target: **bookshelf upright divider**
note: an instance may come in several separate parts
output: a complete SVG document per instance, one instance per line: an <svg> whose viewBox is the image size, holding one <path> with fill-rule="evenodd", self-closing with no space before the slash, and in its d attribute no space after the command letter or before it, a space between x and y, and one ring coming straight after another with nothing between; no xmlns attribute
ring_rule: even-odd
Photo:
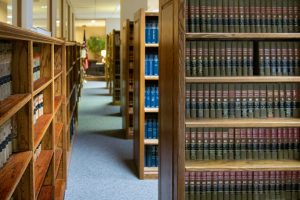
<svg viewBox="0 0 300 200"><path fill-rule="evenodd" d="M113 30L112 35L112 56L111 60L112 66L113 84L113 104L116 105L120 105L121 99L121 77L120 58L121 60L120 51L121 42L120 39L120 31L116 30Z"/></svg>
<svg viewBox="0 0 300 200"><path fill-rule="evenodd" d="M158 159L157 155L158 145L158 112L159 112L158 107L158 57L154 63L154 57L157 57L158 53L158 33L154 30L158 31L158 13L149 12L145 12L144 9L140 9L135 13L134 26L134 63L135 68L134 73L134 131L134 158L138 172L138 177L141 179L158 179ZM150 64L149 56L151 55L152 59ZM150 30L150 25L152 26Z"/></svg>
<svg viewBox="0 0 300 200"><path fill-rule="evenodd" d="M260 1L263 6L266 2L267 7L256 7L262 12L252 15L253 19L256 23L245 23L249 18L240 18L244 13L236 12L236 16L223 19L217 16L220 11L217 5L225 1L177 0L160 0L160 7L160 78L160 103L159 130L165 134L160 134L159 198L166 200L210 199L221 198L251 199L255 197L275 199L275 194L281 199L298 199L299 189L281 190L273 184L299 184L299 172L300 168L299 147L287 147L294 142L299 144L299 82L299 65L294 63L299 61L299 22L294 23L299 7L299 1ZM268 10L277 3L291 10L297 11L289 21L290 27L286 30L285 17L279 18L280 14L270 14L277 23L268 24L271 27L263 27L270 21L257 20L253 18L265 17L264 9ZM250 1L249 8L245 5L237 10L253 9L256 1ZM229 8L223 5L221 11ZM236 6L229 4L230 9ZM240 23L234 23L237 19ZM224 26L220 25L225 22Z"/></svg>

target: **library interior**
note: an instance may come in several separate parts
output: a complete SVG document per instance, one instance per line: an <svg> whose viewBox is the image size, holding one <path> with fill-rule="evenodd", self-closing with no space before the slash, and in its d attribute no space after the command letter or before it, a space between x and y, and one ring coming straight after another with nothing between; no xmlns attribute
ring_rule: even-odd
<svg viewBox="0 0 300 200"><path fill-rule="evenodd" d="M206 200L300 200L300 68L300 0L0 0L0 200Z"/></svg>

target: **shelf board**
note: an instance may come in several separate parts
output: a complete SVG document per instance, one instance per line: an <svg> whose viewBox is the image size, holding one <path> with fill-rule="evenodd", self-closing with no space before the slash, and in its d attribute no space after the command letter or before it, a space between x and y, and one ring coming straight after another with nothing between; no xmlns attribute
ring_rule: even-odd
<svg viewBox="0 0 300 200"><path fill-rule="evenodd" d="M157 43L145 43L145 47L148 48L152 48L159 47L159 44Z"/></svg>
<svg viewBox="0 0 300 200"><path fill-rule="evenodd" d="M144 108L144 112L147 113L158 113L159 112L159 108Z"/></svg>
<svg viewBox="0 0 300 200"><path fill-rule="evenodd" d="M158 172L158 167L144 167L144 171L147 172Z"/></svg>
<svg viewBox="0 0 300 200"><path fill-rule="evenodd" d="M300 76L262 76L258 77L252 76L248 76L242 77L244 76L240 76L236 77L185 77L186 83L271 83L284 82L291 83L300 82Z"/></svg>
<svg viewBox="0 0 300 200"><path fill-rule="evenodd" d="M67 75L69 75L69 73L73 70L73 66L71 67L67 70Z"/></svg>
<svg viewBox="0 0 300 200"><path fill-rule="evenodd" d="M62 96L55 96L54 105L54 114L56 114L59 109L60 108L62 104L63 98Z"/></svg>
<svg viewBox="0 0 300 200"><path fill-rule="evenodd" d="M56 123L55 126L55 148L58 146L60 137L62 134L62 132L64 124L62 123Z"/></svg>
<svg viewBox="0 0 300 200"><path fill-rule="evenodd" d="M145 16L147 17L148 16L154 16L158 17L159 15L159 13L157 12L147 12L149 11L145 12Z"/></svg>
<svg viewBox="0 0 300 200"><path fill-rule="evenodd" d="M1 182L0 187L0 194L1 198L6 199L10 199L14 192L17 186L29 164L32 157L32 152L30 151L25 151L27 152L22 152L13 154L8 160L6 164L0 169L0 178Z"/></svg>
<svg viewBox="0 0 300 200"><path fill-rule="evenodd" d="M259 127L263 128L278 127L300 127L300 119L292 118L286 119L288 118L271 118L267 119L216 119L194 120L186 120L185 125L189 128L195 128L199 127L208 128L230 128L247 127L252 128Z"/></svg>
<svg viewBox="0 0 300 200"><path fill-rule="evenodd" d="M65 181L62 179L56 179L55 184L55 199L58 200L63 200L64 198L65 188L66 184L65 186Z"/></svg>
<svg viewBox="0 0 300 200"><path fill-rule="evenodd" d="M229 161L217 160L211 160L207 161L186 161L185 164L185 170L188 171L261 171L265 170L270 171L280 170L287 171L300 170L300 161L292 160L237 160Z"/></svg>
<svg viewBox="0 0 300 200"><path fill-rule="evenodd" d="M53 151L51 150L42 150L37 160L36 160L34 164L35 176L35 194L39 194L39 192L42 186L47 173L48 169L50 165L51 160L53 156Z"/></svg>
<svg viewBox="0 0 300 200"><path fill-rule="evenodd" d="M158 145L159 142L158 139L145 139L144 142L145 145Z"/></svg>
<svg viewBox="0 0 300 200"><path fill-rule="evenodd" d="M290 39L295 40L300 39L300 34L298 33L186 33L185 35L186 39L215 39L226 40L228 39L233 40L237 40L241 39L242 40L273 40L286 39Z"/></svg>
<svg viewBox="0 0 300 200"><path fill-rule="evenodd" d="M57 79L60 75L61 77L62 71L62 70L54 70L54 79Z"/></svg>
<svg viewBox="0 0 300 200"><path fill-rule="evenodd" d="M158 167L144 167L144 179L158 179Z"/></svg>
<svg viewBox="0 0 300 200"><path fill-rule="evenodd" d="M73 88L71 90L67 100L67 104L69 104L70 100L71 97L74 91L75 91L76 85L74 84Z"/></svg>
<svg viewBox="0 0 300 200"><path fill-rule="evenodd" d="M45 89L52 81L52 80L49 76L48 78L44 77L42 78L41 78L38 80L34 82L34 90L33 94L34 96L36 95Z"/></svg>
<svg viewBox="0 0 300 200"><path fill-rule="evenodd" d="M53 114L45 114L39 118L34 126L34 149L36 149L38 145L39 145L42 140L44 136L44 135L49 127L50 123L51 124L53 116L51 115Z"/></svg>
<svg viewBox="0 0 300 200"><path fill-rule="evenodd" d="M144 76L145 80L159 80L159 76L145 76L145 78Z"/></svg>
<svg viewBox="0 0 300 200"><path fill-rule="evenodd" d="M40 191L40 193L37 199L40 200L51 200L53 199L53 195L54 187L52 186L43 186Z"/></svg>
<svg viewBox="0 0 300 200"><path fill-rule="evenodd" d="M25 105L31 100L31 95L29 94L14 94L16 95L12 95L5 99L1 101L0 102L0 126L13 116L15 114Z"/></svg>
<svg viewBox="0 0 300 200"><path fill-rule="evenodd" d="M58 173L59 167L62 159L63 151L60 149L56 149L55 152L55 170L54 177L56 178Z"/></svg>

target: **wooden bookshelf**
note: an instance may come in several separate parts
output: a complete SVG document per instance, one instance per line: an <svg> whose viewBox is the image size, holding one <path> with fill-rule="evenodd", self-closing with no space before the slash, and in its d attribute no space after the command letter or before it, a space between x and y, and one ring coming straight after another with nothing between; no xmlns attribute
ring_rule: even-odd
<svg viewBox="0 0 300 200"><path fill-rule="evenodd" d="M122 37L121 41L122 53L122 79L121 83L122 87L121 103L121 107L123 119L122 122L123 122L124 136L127 139L133 139L133 103L134 89L133 91L134 83L134 60L133 37L133 22L127 19L127 20L123 22L123 26Z"/></svg>
<svg viewBox="0 0 300 200"><path fill-rule="evenodd" d="M187 172L222 171L299 171L300 167L300 160L209 160L204 160L194 161L186 160L185 144L186 140L185 135L186 128L284 128L299 127L300 118L294 118L240 119L188 119L185 115L186 108L185 107L186 84L193 83L197 84L218 83L222 84L231 83L235 84L244 83L258 84L259 83L299 83L299 76L260 76L256 75L252 76L216 77L187 77L185 73L186 71L186 43L192 41L204 41L208 42L217 41L242 41L253 42L254 46L253 50L254 58L254 66L259 66L258 44L263 41L299 41L300 33L190 33L186 31L186 24L187 18L185 14L187 10L186 3L189 1L175 0L160 0L160 41L159 45L160 51L159 59L161 64L159 80L161 84L159 86L160 94L159 121L160 123L159 132L168 134L160 134L159 141L160 146L159 193L159 198L166 200L185 200L188 195L185 189L190 187L186 185Z"/></svg>
<svg viewBox="0 0 300 200"><path fill-rule="evenodd" d="M158 20L158 13L148 13L143 10L145 9L141 9L135 13L134 24L134 90L134 132L134 158L138 173L138 177L141 179L158 179L158 167L146 167L145 164L146 150L146 146L158 146L158 140L150 140L145 137L145 128L144 124L149 114L156 115L158 116L159 108L145 108L145 94L146 84L151 83L158 84L158 76L145 76L145 65L146 53L148 53L149 46L152 51L158 51L158 44L146 44L145 37L146 22L151 19L152 20Z"/></svg>
<svg viewBox="0 0 300 200"><path fill-rule="evenodd" d="M69 42L35 33L30 31L3 23L0 23L0 40L11 43L13 47L11 63L12 89L12 95L0 101L0 127L8 120L12 120L15 124L12 129L17 133L16 135L13 153L5 164L0 170L0 178L3 184L0 184L0 199L10 199L10 198L26 200L39 199L53 199L56 191L60 191L60 198L54 199L63 199L63 195L65 190L65 184L67 180L67 161L68 133L67 126L69 105L74 111L73 117L77 119L77 110L78 98L67 103L67 97L69 97L70 88L76 87L80 89L74 89L78 96L80 95L81 81L79 80L81 60L79 58L81 46L74 42ZM34 98L41 93L43 93L43 105L44 113L37 120L34 125ZM37 47L40 49L40 78L34 82L34 73L33 69L34 53ZM41 151L36 160L34 155L40 143L41 145ZM73 70L67 75L67 71L71 62ZM60 180L59 188L56 187L56 180Z"/></svg>
<svg viewBox="0 0 300 200"><path fill-rule="evenodd" d="M112 96L113 94L113 104L116 105L120 105L121 99L121 75L120 58L121 60L120 51L121 44L120 35L120 31L116 30L114 30L113 29L111 38L112 36L111 51L111 61L112 73L113 87L112 92L113 90Z"/></svg>
<svg viewBox="0 0 300 200"><path fill-rule="evenodd" d="M109 88L109 94L112 95L112 77L113 79L112 68L113 62L112 57L112 53L113 49L112 46L113 40L112 33L108 33L106 39L106 57L105 70L105 74L106 86L108 90Z"/></svg>

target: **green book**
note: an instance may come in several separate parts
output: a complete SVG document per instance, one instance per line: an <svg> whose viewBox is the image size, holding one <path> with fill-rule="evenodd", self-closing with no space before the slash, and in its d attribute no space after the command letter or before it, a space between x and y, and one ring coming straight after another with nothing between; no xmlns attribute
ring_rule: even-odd
<svg viewBox="0 0 300 200"><path fill-rule="evenodd" d="M259 171L258 174L259 178L258 176L259 182L258 188L259 190L259 199L261 200L265 200L265 190L264 175L264 171Z"/></svg>
<svg viewBox="0 0 300 200"><path fill-rule="evenodd" d="M269 160L272 159L271 151L272 147L272 142L271 138L272 132L270 128L268 128L264 131L266 132L265 139L265 145L266 143L265 152L265 159Z"/></svg>
<svg viewBox="0 0 300 200"><path fill-rule="evenodd" d="M293 150L294 158L295 160L299 160L300 156L299 158L300 155L299 152L299 148L298 150L300 143L300 141L298 135L299 137L299 129L297 128L295 128L293 129L294 133L294 145Z"/></svg>
<svg viewBox="0 0 300 200"><path fill-rule="evenodd" d="M197 118L199 119L203 119L204 117L204 85L202 84L197 84L197 98L196 102L197 100L196 106L197 104L197 110L195 111L197 111L196 115L197 113Z"/></svg>
<svg viewBox="0 0 300 200"><path fill-rule="evenodd" d="M273 128L272 131L272 159L277 159L281 160L284 159L284 152L285 146L284 141L283 130L282 128L278 128L278 129Z"/></svg>
<svg viewBox="0 0 300 200"><path fill-rule="evenodd" d="M265 84L260 84L259 88L260 92L260 117L262 118L266 118L267 116L267 90L266 92L267 88L267 85Z"/></svg>
<svg viewBox="0 0 300 200"><path fill-rule="evenodd" d="M243 171L241 172L242 174L242 181L241 185L242 183L241 190L242 191L241 198L243 200L248 200L248 194L247 196L248 187L247 189L248 185L248 180L247 182L248 176L247 178L248 174L247 171Z"/></svg>
<svg viewBox="0 0 300 200"><path fill-rule="evenodd" d="M216 132L215 128L211 128L210 130L209 137L209 159L212 160L216 160Z"/></svg>
<svg viewBox="0 0 300 200"><path fill-rule="evenodd" d="M209 76L209 50L208 43L209 42L205 41L203 43L203 72L205 77L208 76Z"/></svg>
<svg viewBox="0 0 300 200"><path fill-rule="evenodd" d="M261 31L262 33L266 33L267 32L266 19L266 11L267 9L266 4L266 0L262 0L264 1L260 1L260 17L259 15L260 19Z"/></svg>
<svg viewBox="0 0 300 200"><path fill-rule="evenodd" d="M190 136L190 128L186 128L185 131L185 158L186 160L190 160L190 141L191 143Z"/></svg>
<svg viewBox="0 0 300 200"><path fill-rule="evenodd" d="M212 200L212 193L213 189L212 180L212 172L208 171L207 173L206 171L206 199L208 200Z"/></svg>
<svg viewBox="0 0 300 200"><path fill-rule="evenodd" d="M235 172L236 174L236 181L235 179L236 183L236 193L235 191L236 195L235 193L236 197L236 200L242 200L242 172L240 171Z"/></svg>
<svg viewBox="0 0 300 200"><path fill-rule="evenodd" d="M191 44L191 75L192 77L196 77L197 75L197 43L196 41L192 41Z"/></svg>
<svg viewBox="0 0 300 200"><path fill-rule="evenodd" d="M195 1L195 6L194 10L195 14L195 32L198 33L200 32L200 25L201 27L200 22L200 1L198 0Z"/></svg>
<svg viewBox="0 0 300 200"><path fill-rule="evenodd" d="M189 172L185 172L185 200L190 200L190 196L189 185Z"/></svg>
<svg viewBox="0 0 300 200"><path fill-rule="evenodd" d="M190 16L190 30L191 32L195 32L196 28L196 18L195 13L196 15L195 11L196 3L197 0L190 0L190 8L189 12Z"/></svg>
<svg viewBox="0 0 300 200"><path fill-rule="evenodd" d="M258 140L259 144L258 151L259 151L258 158L260 160L264 160L265 158L265 134L264 130L265 132L264 128L260 128L258 129L259 133L259 142Z"/></svg>
<svg viewBox="0 0 300 200"><path fill-rule="evenodd" d="M253 46L253 42L248 42L248 74L249 76L253 76L253 67L254 69L253 60L253 53L254 49Z"/></svg>
<svg viewBox="0 0 300 200"><path fill-rule="evenodd" d="M216 160L222 160L223 158L223 135L222 128L216 128Z"/></svg>
<svg viewBox="0 0 300 200"><path fill-rule="evenodd" d="M294 11L293 13L294 9L294 0L287 0L288 4L288 31L286 32L291 33L295 32L294 31Z"/></svg>
<svg viewBox="0 0 300 200"><path fill-rule="evenodd" d="M224 12L223 4L223 0L217 0L217 32L221 33L224 32L223 13L224 15L223 10Z"/></svg>
<svg viewBox="0 0 300 200"><path fill-rule="evenodd" d="M254 0L250 0L250 31L251 33L255 33L256 31L256 11L255 2Z"/></svg>
<svg viewBox="0 0 300 200"><path fill-rule="evenodd" d="M204 160L204 135L203 128L197 128L197 160Z"/></svg>
<svg viewBox="0 0 300 200"><path fill-rule="evenodd" d="M223 160L228 160L229 158L229 134L228 130L229 132L228 128L224 128L222 129L223 135L223 139L222 137L223 145L222 147L223 151Z"/></svg>
<svg viewBox="0 0 300 200"><path fill-rule="evenodd" d="M235 0L233 3L234 20L233 22L235 24L233 25L234 27L234 32L239 33L240 31L240 19L239 12L240 14L239 9L239 0Z"/></svg>
<svg viewBox="0 0 300 200"><path fill-rule="evenodd" d="M190 137L190 159L193 160L197 160L197 135L196 130L198 129L194 128L191 128Z"/></svg>
<svg viewBox="0 0 300 200"><path fill-rule="evenodd" d="M253 158L253 139L252 128L247 128L247 142L246 146L247 150L247 158L248 160L252 160Z"/></svg>
<svg viewBox="0 0 300 200"><path fill-rule="evenodd" d="M269 177L270 183L270 199L274 200L272 199L276 200L275 194L276 188L276 172L274 171L270 171L270 179Z"/></svg>
<svg viewBox="0 0 300 200"><path fill-rule="evenodd" d="M222 84L223 89L222 90L222 106L223 110L222 110L223 112L222 114L224 119L229 118L229 106L228 99L229 97L228 84Z"/></svg>
<svg viewBox="0 0 300 200"><path fill-rule="evenodd" d="M191 105L191 84L186 84L185 93L185 103L186 107L185 105L186 118L189 119L191 116L191 109L190 111Z"/></svg>
<svg viewBox="0 0 300 200"><path fill-rule="evenodd" d="M200 21L201 25L200 29L201 27L201 32L207 32L206 26L207 22L206 13L206 0L199 0L200 2L200 11L201 19Z"/></svg>
<svg viewBox="0 0 300 200"><path fill-rule="evenodd" d="M210 119L210 88L209 86L211 85L207 84L204 84L204 118L208 119L209 117Z"/></svg>
<svg viewBox="0 0 300 200"><path fill-rule="evenodd" d="M264 63L265 59L264 50L265 47L263 42L260 42L259 45L259 74L260 76L264 76L265 74L265 61Z"/></svg>
<svg viewBox="0 0 300 200"><path fill-rule="evenodd" d="M244 43L241 42L237 42L237 76L243 76L243 48L242 44Z"/></svg>
<svg viewBox="0 0 300 200"><path fill-rule="evenodd" d="M271 199L270 196L270 181L269 177L270 179L269 171L264 171L264 191L265 199Z"/></svg>
<svg viewBox="0 0 300 200"><path fill-rule="evenodd" d="M226 76L232 76L232 72L231 74L232 68L232 44L233 43L229 42L224 43L226 44Z"/></svg>
<svg viewBox="0 0 300 200"><path fill-rule="evenodd" d="M258 160L259 158L259 133L258 128L254 128L252 129L253 131L253 140L252 138L253 144L253 153L252 151L253 160Z"/></svg>
<svg viewBox="0 0 300 200"><path fill-rule="evenodd" d="M206 26L207 33L208 32L212 32L212 0L206 0L206 23L207 21Z"/></svg>
<svg viewBox="0 0 300 200"><path fill-rule="evenodd" d="M249 191L247 194L248 200L252 200L253 198L253 173L252 171L248 171L247 174L247 181L248 185L247 187L247 191Z"/></svg>
<svg viewBox="0 0 300 200"><path fill-rule="evenodd" d="M212 200L218 200L218 173L219 172L215 171L213 172L212 173L212 186L213 184L212 189Z"/></svg>
<svg viewBox="0 0 300 200"><path fill-rule="evenodd" d="M207 199L206 193L207 189L207 180L206 182L207 178L207 173L205 172L201 172L201 197L200 199L202 200Z"/></svg>
<svg viewBox="0 0 300 200"><path fill-rule="evenodd" d="M211 0L212 11L211 18L211 31L215 33L218 31L218 24L217 24L218 22L217 13L218 15L217 10L217 1L221 1L219 0Z"/></svg>
<svg viewBox="0 0 300 200"><path fill-rule="evenodd" d="M283 31L283 9L282 11L283 5L283 1L281 0L273 0L278 2L276 2L277 6L277 29L279 33L282 33Z"/></svg>
<svg viewBox="0 0 300 200"><path fill-rule="evenodd" d="M190 32L190 27L191 25L190 26L191 17L190 19L191 15L190 17L191 5L191 0L187 0L186 2L185 13L185 20L186 18L185 22L186 32Z"/></svg>
<svg viewBox="0 0 300 200"><path fill-rule="evenodd" d="M248 61L248 43L246 42L242 42L242 75L244 76L248 76L248 63L247 65Z"/></svg>
<svg viewBox="0 0 300 200"><path fill-rule="evenodd" d="M210 145L209 141L210 143L209 139L210 140L209 128L204 128L204 137L203 135L204 143L204 150L203 154L204 160L208 160L210 159L209 154L209 146L210 148L209 143Z"/></svg>
<svg viewBox="0 0 300 200"><path fill-rule="evenodd" d="M260 118L260 85L258 84L254 84L254 118Z"/></svg>
<svg viewBox="0 0 300 200"><path fill-rule="evenodd" d="M246 26L245 19L245 5L246 1L244 0L240 0L238 1L239 9L239 32L244 33L245 31L245 24Z"/></svg>
<svg viewBox="0 0 300 200"><path fill-rule="evenodd" d="M266 0L266 32L271 33L272 31L272 0Z"/></svg>
<svg viewBox="0 0 300 200"><path fill-rule="evenodd" d="M221 46L220 42L215 42L215 54L214 58L216 60L214 61L215 65L214 63L215 72L214 76L218 76L217 77L221 76L221 56L220 52L221 50Z"/></svg>
<svg viewBox="0 0 300 200"><path fill-rule="evenodd" d="M229 128L228 131L228 144L229 142L228 147L229 147L228 150L228 154L229 160L233 160L235 159L234 154L235 154L234 149L235 145L234 147L235 143L234 144L235 140L235 130L233 128Z"/></svg>
<svg viewBox="0 0 300 200"><path fill-rule="evenodd" d="M280 117L283 118L286 116L285 113L285 84L279 84L279 99L280 109L279 107L280 111Z"/></svg>
<svg viewBox="0 0 300 200"><path fill-rule="evenodd" d="M229 114L229 118L235 118L235 85L233 84L228 84L229 88L228 86L229 90L228 88L229 94L229 102L228 100L229 104L228 104L229 106L228 112Z"/></svg>
<svg viewBox="0 0 300 200"><path fill-rule="evenodd" d="M282 42L276 42L275 44L276 52L276 56L277 58L276 63L277 75L282 76L283 74L282 58Z"/></svg>
<svg viewBox="0 0 300 200"><path fill-rule="evenodd" d="M224 172L222 171L218 171L217 174L218 172L217 183L218 181L217 186L217 198L218 196L217 200L224 200Z"/></svg>
<svg viewBox="0 0 300 200"><path fill-rule="evenodd" d="M286 0L281 2L282 4L282 32L287 33L289 32L289 18L288 20L289 14L289 9L288 11L289 2L290 1Z"/></svg>
<svg viewBox="0 0 300 200"><path fill-rule="evenodd" d="M230 173L227 171L225 171L223 172L224 176L223 180L224 184L223 191L224 191L223 198L223 200L230 200Z"/></svg>
<svg viewBox="0 0 300 200"><path fill-rule="evenodd" d="M258 171L254 171L253 174L253 200L260 200L259 191L259 173Z"/></svg>
<svg viewBox="0 0 300 200"><path fill-rule="evenodd" d="M222 6L223 12L223 19L224 23L223 26L224 26L223 28L225 33L228 33L229 31L229 0L223 0L223 8Z"/></svg>
<svg viewBox="0 0 300 200"><path fill-rule="evenodd" d="M245 31L246 33L250 33L251 32L250 23L250 1L252 0L245 0L243 1L245 14L244 16L246 17L244 17Z"/></svg>
<svg viewBox="0 0 300 200"><path fill-rule="evenodd" d="M248 118L248 84L242 84L241 99L241 107L242 115L241 113L242 118Z"/></svg>
<svg viewBox="0 0 300 200"><path fill-rule="evenodd" d="M279 84L273 84L273 90L274 88L273 94L274 104L273 102L274 110L274 116L275 118L279 118L280 116L280 101L279 88Z"/></svg>
<svg viewBox="0 0 300 200"><path fill-rule="evenodd" d="M262 43L264 44L264 66L265 72L263 73L267 76L270 76L271 74L271 56L270 51L271 47L270 42L266 42Z"/></svg>
<svg viewBox="0 0 300 200"><path fill-rule="evenodd" d="M197 116L197 84L191 84L191 118L195 119Z"/></svg>
<svg viewBox="0 0 300 200"><path fill-rule="evenodd" d="M289 143L288 147L289 145L288 152L288 159L292 160L295 159L294 150L298 148L294 147L296 146L294 135L294 131L293 128L288 128L288 133ZM296 137L297 139L297 136Z"/></svg>
<svg viewBox="0 0 300 200"><path fill-rule="evenodd" d="M272 31L273 33L277 33L278 31L278 20L277 5L277 0L272 0L271 4L272 2Z"/></svg>
<svg viewBox="0 0 300 200"><path fill-rule="evenodd" d="M220 69L220 76L224 77L225 75L226 77L226 42L222 42L221 40L220 45L220 67L219 65Z"/></svg>
<svg viewBox="0 0 300 200"><path fill-rule="evenodd" d="M245 128L241 128L241 135L240 144L240 148L241 150L240 149L241 160L246 160L247 158L247 129Z"/></svg>
<svg viewBox="0 0 300 200"><path fill-rule="evenodd" d="M229 187L230 193L229 191L230 197L229 199L232 200L239 200L237 199L236 198L236 183L235 178L236 180L236 175L234 171L230 171L230 176Z"/></svg>
<svg viewBox="0 0 300 200"><path fill-rule="evenodd" d="M191 52L190 52L191 50L191 46L189 41L186 41L186 46L185 59L186 75L188 77L192 76L191 75Z"/></svg>
<svg viewBox="0 0 300 200"><path fill-rule="evenodd" d="M210 118L216 118L216 84L210 84Z"/></svg>
<svg viewBox="0 0 300 200"><path fill-rule="evenodd" d="M284 146L283 155L283 159L289 159L289 154L291 146L290 147L289 141L290 143L289 137L288 130L287 128L283 128L283 140Z"/></svg>
<svg viewBox="0 0 300 200"><path fill-rule="evenodd" d="M197 76L198 76L202 77L204 73L203 72L203 42L201 41L197 41L197 65L196 63L197 67Z"/></svg>
<svg viewBox="0 0 300 200"><path fill-rule="evenodd" d="M232 50L231 65L232 63L231 70L231 76L237 76L237 67L238 63L237 58L237 42L232 42L231 44Z"/></svg>
<svg viewBox="0 0 300 200"><path fill-rule="evenodd" d="M235 128L235 133L234 148L235 160L241 160L241 129L239 128Z"/></svg>
<svg viewBox="0 0 300 200"><path fill-rule="evenodd" d="M215 42L209 42L209 76L213 77L214 75L215 77Z"/></svg>
<svg viewBox="0 0 300 200"><path fill-rule="evenodd" d="M222 112L223 114L222 101L222 84L216 84L216 118L220 118L219 119L223 117L222 114L223 116Z"/></svg>
<svg viewBox="0 0 300 200"><path fill-rule="evenodd" d="M248 114L248 118L253 118L254 116L254 93L253 86L254 88L253 84L247 84L248 86L248 95L247 106Z"/></svg>
<svg viewBox="0 0 300 200"><path fill-rule="evenodd" d="M230 33L234 33L235 31L235 14L234 12L235 0L228 0L228 9L229 7L228 12L229 17L228 22L228 29Z"/></svg>
<svg viewBox="0 0 300 200"><path fill-rule="evenodd" d="M241 112L242 114L242 108L241 104L242 98L241 99L242 95L242 91L241 89L242 89L240 84L236 84L235 87L235 118L240 118L242 117Z"/></svg>
<svg viewBox="0 0 300 200"><path fill-rule="evenodd" d="M189 188L190 194L189 196L190 200L194 200L195 198L195 172L188 172L190 173L189 176Z"/></svg>
<svg viewBox="0 0 300 200"><path fill-rule="evenodd" d="M201 172L196 172L195 175L195 200L200 199L201 197Z"/></svg>

